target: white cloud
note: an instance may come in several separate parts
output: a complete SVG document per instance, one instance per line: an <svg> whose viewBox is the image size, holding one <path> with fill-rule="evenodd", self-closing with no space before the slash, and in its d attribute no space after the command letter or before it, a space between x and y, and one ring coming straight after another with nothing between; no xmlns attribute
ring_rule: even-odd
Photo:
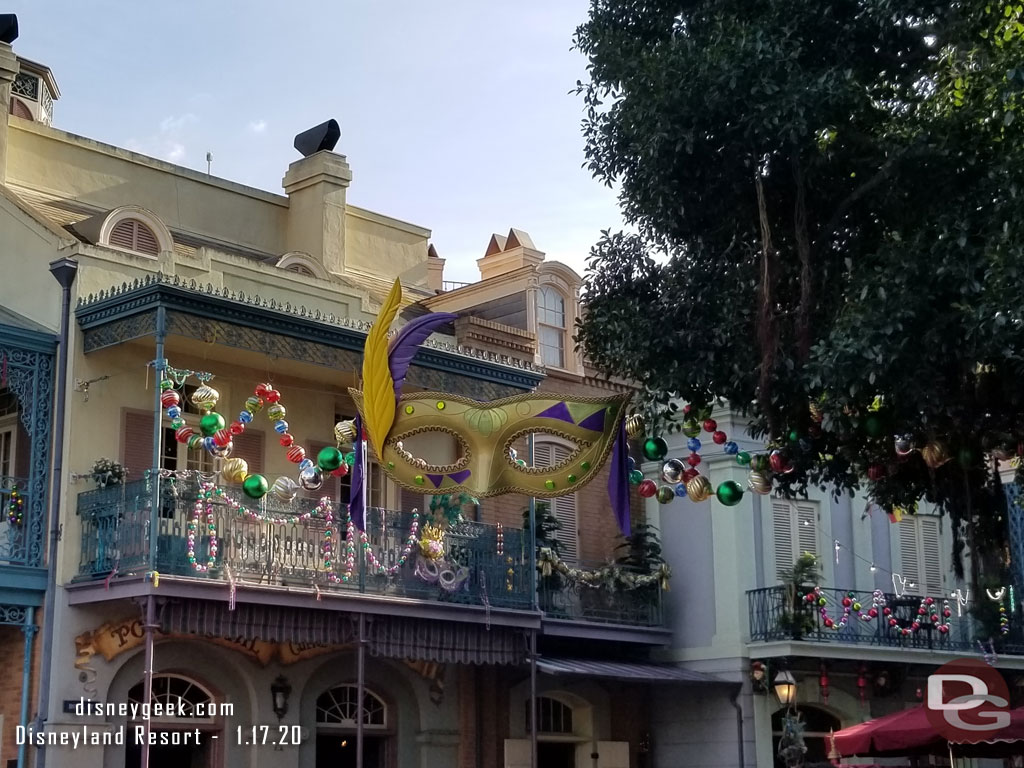
<svg viewBox="0 0 1024 768"><path fill-rule="evenodd" d="M267 127L267 122L263 118L255 120L249 122L248 127L250 132L258 134L264 133Z"/></svg>
<svg viewBox="0 0 1024 768"><path fill-rule="evenodd" d="M187 157L187 136L189 126L199 122L199 118L194 113L188 112L178 115L170 115L161 120L156 130L152 135L142 138L129 138L125 143L127 149L178 164L183 163Z"/></svg>

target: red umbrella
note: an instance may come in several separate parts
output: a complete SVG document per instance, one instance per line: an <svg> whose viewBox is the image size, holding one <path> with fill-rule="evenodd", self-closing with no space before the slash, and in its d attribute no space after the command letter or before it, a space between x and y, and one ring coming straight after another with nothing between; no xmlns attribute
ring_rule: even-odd
<svg viewBox="0 0 1024 768"><path fill-rule="evenodd" d="M841 756L873 756L923 754L945 754L950 742L939 734L929 721L925 706L920 705L840 730L834 734L835 747ZM955 740L953 744L972 745L971 752L998 752L1001 743L1024 741L1024 707L1010 711L1011 721L1008 726L995 732L981 732L976 736ZM957 754L965 753L965 749L957 749ZM990 749L987 745L996 745Z"/></svg>

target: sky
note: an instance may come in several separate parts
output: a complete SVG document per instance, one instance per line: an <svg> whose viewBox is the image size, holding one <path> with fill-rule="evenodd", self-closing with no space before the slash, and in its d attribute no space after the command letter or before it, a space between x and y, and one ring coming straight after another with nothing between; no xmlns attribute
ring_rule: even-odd
<svg viewBox="0 0 1024 768"><path fill-rule="evenodd" d="M472 281L491 234L514 227L529 232L538 250L583 272L588 253L603 228L623 228L615 194L583 169L582 98L570 92L586 74L586 58L570 48L574 28L586 18L589 0L289 0L164 0L14 0L4 12L17 12L21 29L15 52L51 67L62 94L54 109L55 127L205 172L207 151L213 153L213 175L278 193L288 164L300 157L291 145L295 134L331 118L337 119L343 132L336 151L346 155L355 176L347 198L352 204L432 229L432 242L446 262L445 280Z"/></svg>

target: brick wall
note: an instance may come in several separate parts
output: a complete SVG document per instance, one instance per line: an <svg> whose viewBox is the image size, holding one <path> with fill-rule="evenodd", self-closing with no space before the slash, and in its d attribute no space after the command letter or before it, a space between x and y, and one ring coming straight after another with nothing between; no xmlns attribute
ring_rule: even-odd
<svg viewBox="0 0 1024 768"><path fill-rule="evenodd" d="M15 740L15 728L19 723L21 703L21 692L24 650L24 636L19 627L9 626L0 626L0 657L5 661L0 666L0 711L3 715L3 731L0 735L0 766L6 765L8 760L16 759L18 750ZM30 720L35 715L38 692L39 661L41 650L41 633L37 632L34 639L31 676L31 691L28 710Z"/></svg>

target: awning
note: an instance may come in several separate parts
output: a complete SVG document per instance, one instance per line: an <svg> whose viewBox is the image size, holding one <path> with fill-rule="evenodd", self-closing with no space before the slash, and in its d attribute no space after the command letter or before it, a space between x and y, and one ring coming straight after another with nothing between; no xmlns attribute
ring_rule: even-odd
<svg viewBox="0 0 1024 768"><path fill-rule="evenodd" d="M537 669L548 674L564 676L578 676L638 682L664 683L731 684L727 681L713 676L672 665L634 662L620 662L574 659L544 657L537 660Z"/></svg>

